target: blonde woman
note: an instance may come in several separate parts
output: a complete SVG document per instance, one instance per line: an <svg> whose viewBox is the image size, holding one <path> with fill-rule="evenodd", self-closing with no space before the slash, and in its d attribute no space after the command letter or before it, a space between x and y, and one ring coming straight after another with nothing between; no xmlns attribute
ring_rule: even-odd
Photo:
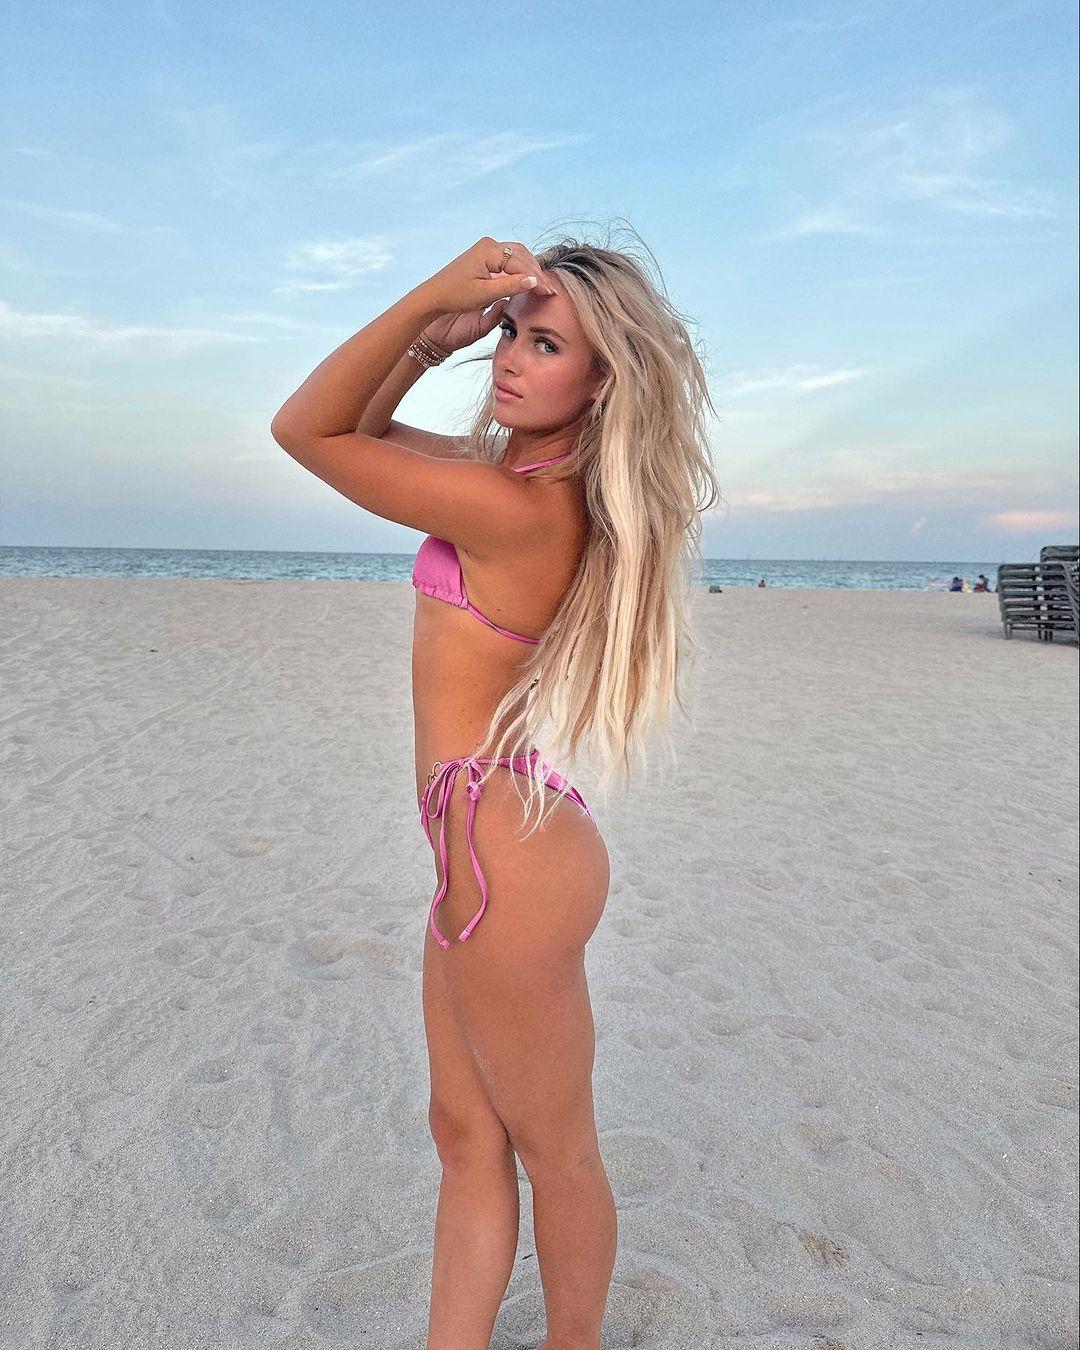
<svg viewBox="0 0 1080 1350"><path fill-rule="evenodd" d="M594 1030L583 952L603 913L610 883L608 853L591 811L567 779L581 745L595 753L605 798L616 775L625 784L648 731L665 728L696 645L689 624L691 570L698 553L700 513L720 497L702 431L705 377L683 322L634 256L566 238L535 255L523 244L485 237L358 332L323 361L277 413L271 434L302 465L366 510L429 534L417 555L412 661L417 808L434 854L436 889L429 911L423 958L423 1004L430 1070L429 1124L441 1163L427 1350L484 1350L514 1265L519 1225L518 1158L532 1187L536 1249L546 1309L545 1350L597 1348L616 1252L616 1211L598 1142L592 1095ZM500 329L482 405L465 437L435 435L391 420L399 401L425 369L493 332Z"/></svg>

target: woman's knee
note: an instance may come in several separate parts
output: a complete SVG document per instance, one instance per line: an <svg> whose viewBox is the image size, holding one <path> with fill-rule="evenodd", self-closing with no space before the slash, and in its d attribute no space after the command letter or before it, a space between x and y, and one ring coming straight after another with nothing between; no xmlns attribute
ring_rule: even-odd
<svg viewBox="0 0 1080 1350"><path fill-rule="evenodd" d="M531 1184L561 1181L571 1185L592 1176L597 1170L604 1171L594 1121L582 1121L577 1128L559 1133L533 1133L514 1142L514 1149Z"/></svg>
<svg viewBox="0 0 1080 1350"><path fill-rule="evenodd" d="M429 1102L428 1117L429 1129L442 1165L446 1168L463 1169L479 1166L488 1167L503 1160L512 1150L510 1138L505 1128L494 1114L484 1116L465 1114L433 1098Z"/></svg>

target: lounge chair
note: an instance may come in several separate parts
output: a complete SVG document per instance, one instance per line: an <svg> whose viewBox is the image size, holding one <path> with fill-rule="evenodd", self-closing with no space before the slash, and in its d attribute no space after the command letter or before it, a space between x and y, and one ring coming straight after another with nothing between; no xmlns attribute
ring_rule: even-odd
<svg viewBox="0 0 1080 1350"><path fill-rule="evenodd" d="M1077 611L1077 563L1075 559L1042 558L1042 554L1059 551L1059 546L1049 546L1042 551L1040 563L1001 564L998 569L997 593L1005 638L1011 638L1013 630L1034 630L1040 640L1052 640L1056 632L1068 639L1080 641L1080 618ZM1067 546L1075 554L1080 550Z"/></svg>
<svg viewBox="0 0 1080 1350"><path fill-rule="evenodd" d="M1064 571L1064 577L1068 603L1070 607L1074 631L1074 635L1080 635L1080 561L1067 561L1063 563Z"/></svg>

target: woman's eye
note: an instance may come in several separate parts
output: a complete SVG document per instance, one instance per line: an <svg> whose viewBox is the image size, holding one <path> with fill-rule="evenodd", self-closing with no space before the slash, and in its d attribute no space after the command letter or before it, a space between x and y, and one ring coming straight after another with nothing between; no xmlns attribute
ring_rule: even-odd
<svg viewBox="0 0 1080 1350"><path fill-rule="evenodd" d="M557 352L557 347L547 339L542 337L535 340L544 343L552 349L552 352ZM508 324L504 323L500 324L500 328L503 333L508 333L512 336L512 330Z"/></svg>

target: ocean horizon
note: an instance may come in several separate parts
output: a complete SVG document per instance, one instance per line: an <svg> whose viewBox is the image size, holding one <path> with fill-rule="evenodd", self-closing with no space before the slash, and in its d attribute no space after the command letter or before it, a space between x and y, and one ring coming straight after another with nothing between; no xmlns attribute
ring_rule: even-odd
<svg viewBox="0 0 1080 1350"><path fill-rule="evenodd" d="M0 545L0 576L302 580L410 581L415 553L265 550L181 549ZM936 560L914 561L870 560L706 558L695 581L702 586L756 587L763 579L766 586L802 589L871 589L932 590L947 589L954 575L973 585L980 572L996 587L996 561Z"/></svg>

